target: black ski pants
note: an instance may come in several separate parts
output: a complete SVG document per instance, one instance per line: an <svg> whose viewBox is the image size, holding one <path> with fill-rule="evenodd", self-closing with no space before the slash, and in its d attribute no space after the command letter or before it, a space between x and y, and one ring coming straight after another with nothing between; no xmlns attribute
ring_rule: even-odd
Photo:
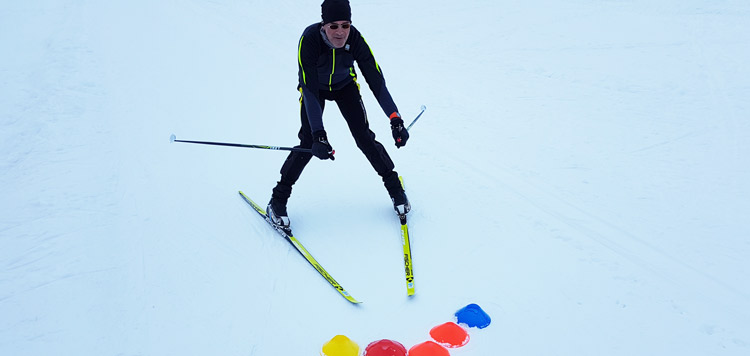
<svg viewBox="0 0 750 356"><path fill-rule="evenodd" d="M398 176L394 170L395 166L382 144L375 139L375 134L370 130L364 105L362 101L357 83L353 82L339 90L333 91L320 90L320 106L324 109L326 101L334 101L337 105L348 126L357 146L364 154L375 170L387 184L394 180L398 182ZM286 197L276 196L285 200L291 192L291 187L299 178L302 172L312 157L311 153L290 152L281 169L281 180L278 187L282 185L287 186L282 191L287 191ZM304 105L304 100L316 100L312 98L301 97L301 126L298 136L301 143L296 147L307 148L312 148L313 138L310 125Z"/></svg>

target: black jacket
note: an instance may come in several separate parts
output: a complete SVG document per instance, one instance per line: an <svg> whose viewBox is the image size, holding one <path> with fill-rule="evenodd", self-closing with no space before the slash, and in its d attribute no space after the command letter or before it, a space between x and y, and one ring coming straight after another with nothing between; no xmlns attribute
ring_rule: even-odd
<svg viewBox="0 0 750 356"><path fill-rule="evenodd" d="M316 23L306 28L300 39L298 47L299 85L305 99L315 98L312 100L303 100L312 131L324 130L322 119L322 109L320 103L320 91L335 91L357 80L357 74L353 66L355 60L376 99L387 116L398 110L391 96L386 87L385 79L379 66L374 57L370 48L358 30L352 25L346 44L343 48L335 49L328 45L324 37L321 23Z"/></svg>

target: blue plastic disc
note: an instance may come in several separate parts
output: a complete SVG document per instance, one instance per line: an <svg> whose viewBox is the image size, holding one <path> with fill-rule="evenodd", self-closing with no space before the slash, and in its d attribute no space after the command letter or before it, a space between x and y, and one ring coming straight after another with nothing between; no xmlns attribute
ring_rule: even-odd
<svg viewBox="0 0 750 356"><path fill-rule="evenodd" d="M491 319L487 313L482 310L482 308L476 304L470 304L465 307L457 311L455 315L457 318L457 323L466 325L469 327L476 327L481 329L485 328L490 325Z"/></svg>

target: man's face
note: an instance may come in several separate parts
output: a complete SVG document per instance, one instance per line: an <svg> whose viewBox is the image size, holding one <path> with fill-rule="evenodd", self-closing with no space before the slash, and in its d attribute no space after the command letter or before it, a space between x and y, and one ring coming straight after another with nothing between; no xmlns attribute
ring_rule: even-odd
<svg viewBox="0 0 750 356"><path fill-rule="evenodd" d="M335 48L341 48L345 45L349 35L351 23L347 21L336 21L334 22L323 25L323 26L328 39Z"/></svg>

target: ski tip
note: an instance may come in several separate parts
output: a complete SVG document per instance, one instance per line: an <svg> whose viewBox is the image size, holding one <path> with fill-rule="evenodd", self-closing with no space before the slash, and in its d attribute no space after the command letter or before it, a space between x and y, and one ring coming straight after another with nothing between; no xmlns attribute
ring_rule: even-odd
<svg viewBox="0 0 750 356"><path fill-rule="evenodd" d="M170 143L176 142L175 141L176 139L176 135L175 134L171 134L170 139Z"/></svg>
<svg viewBox="0 0 750 356"><path fill-rule="evenodd" d="M357 300L350 294L339 285L337 288L339 292L345 299L353 304L362 304L362 302Z"/></svg>
<svg viewBox="0 0 750 356"><path fill-rule="evenodd" d="M425 105L421 105L421 108L419 108L423 111L426 110L426 106Z"/></svg>

